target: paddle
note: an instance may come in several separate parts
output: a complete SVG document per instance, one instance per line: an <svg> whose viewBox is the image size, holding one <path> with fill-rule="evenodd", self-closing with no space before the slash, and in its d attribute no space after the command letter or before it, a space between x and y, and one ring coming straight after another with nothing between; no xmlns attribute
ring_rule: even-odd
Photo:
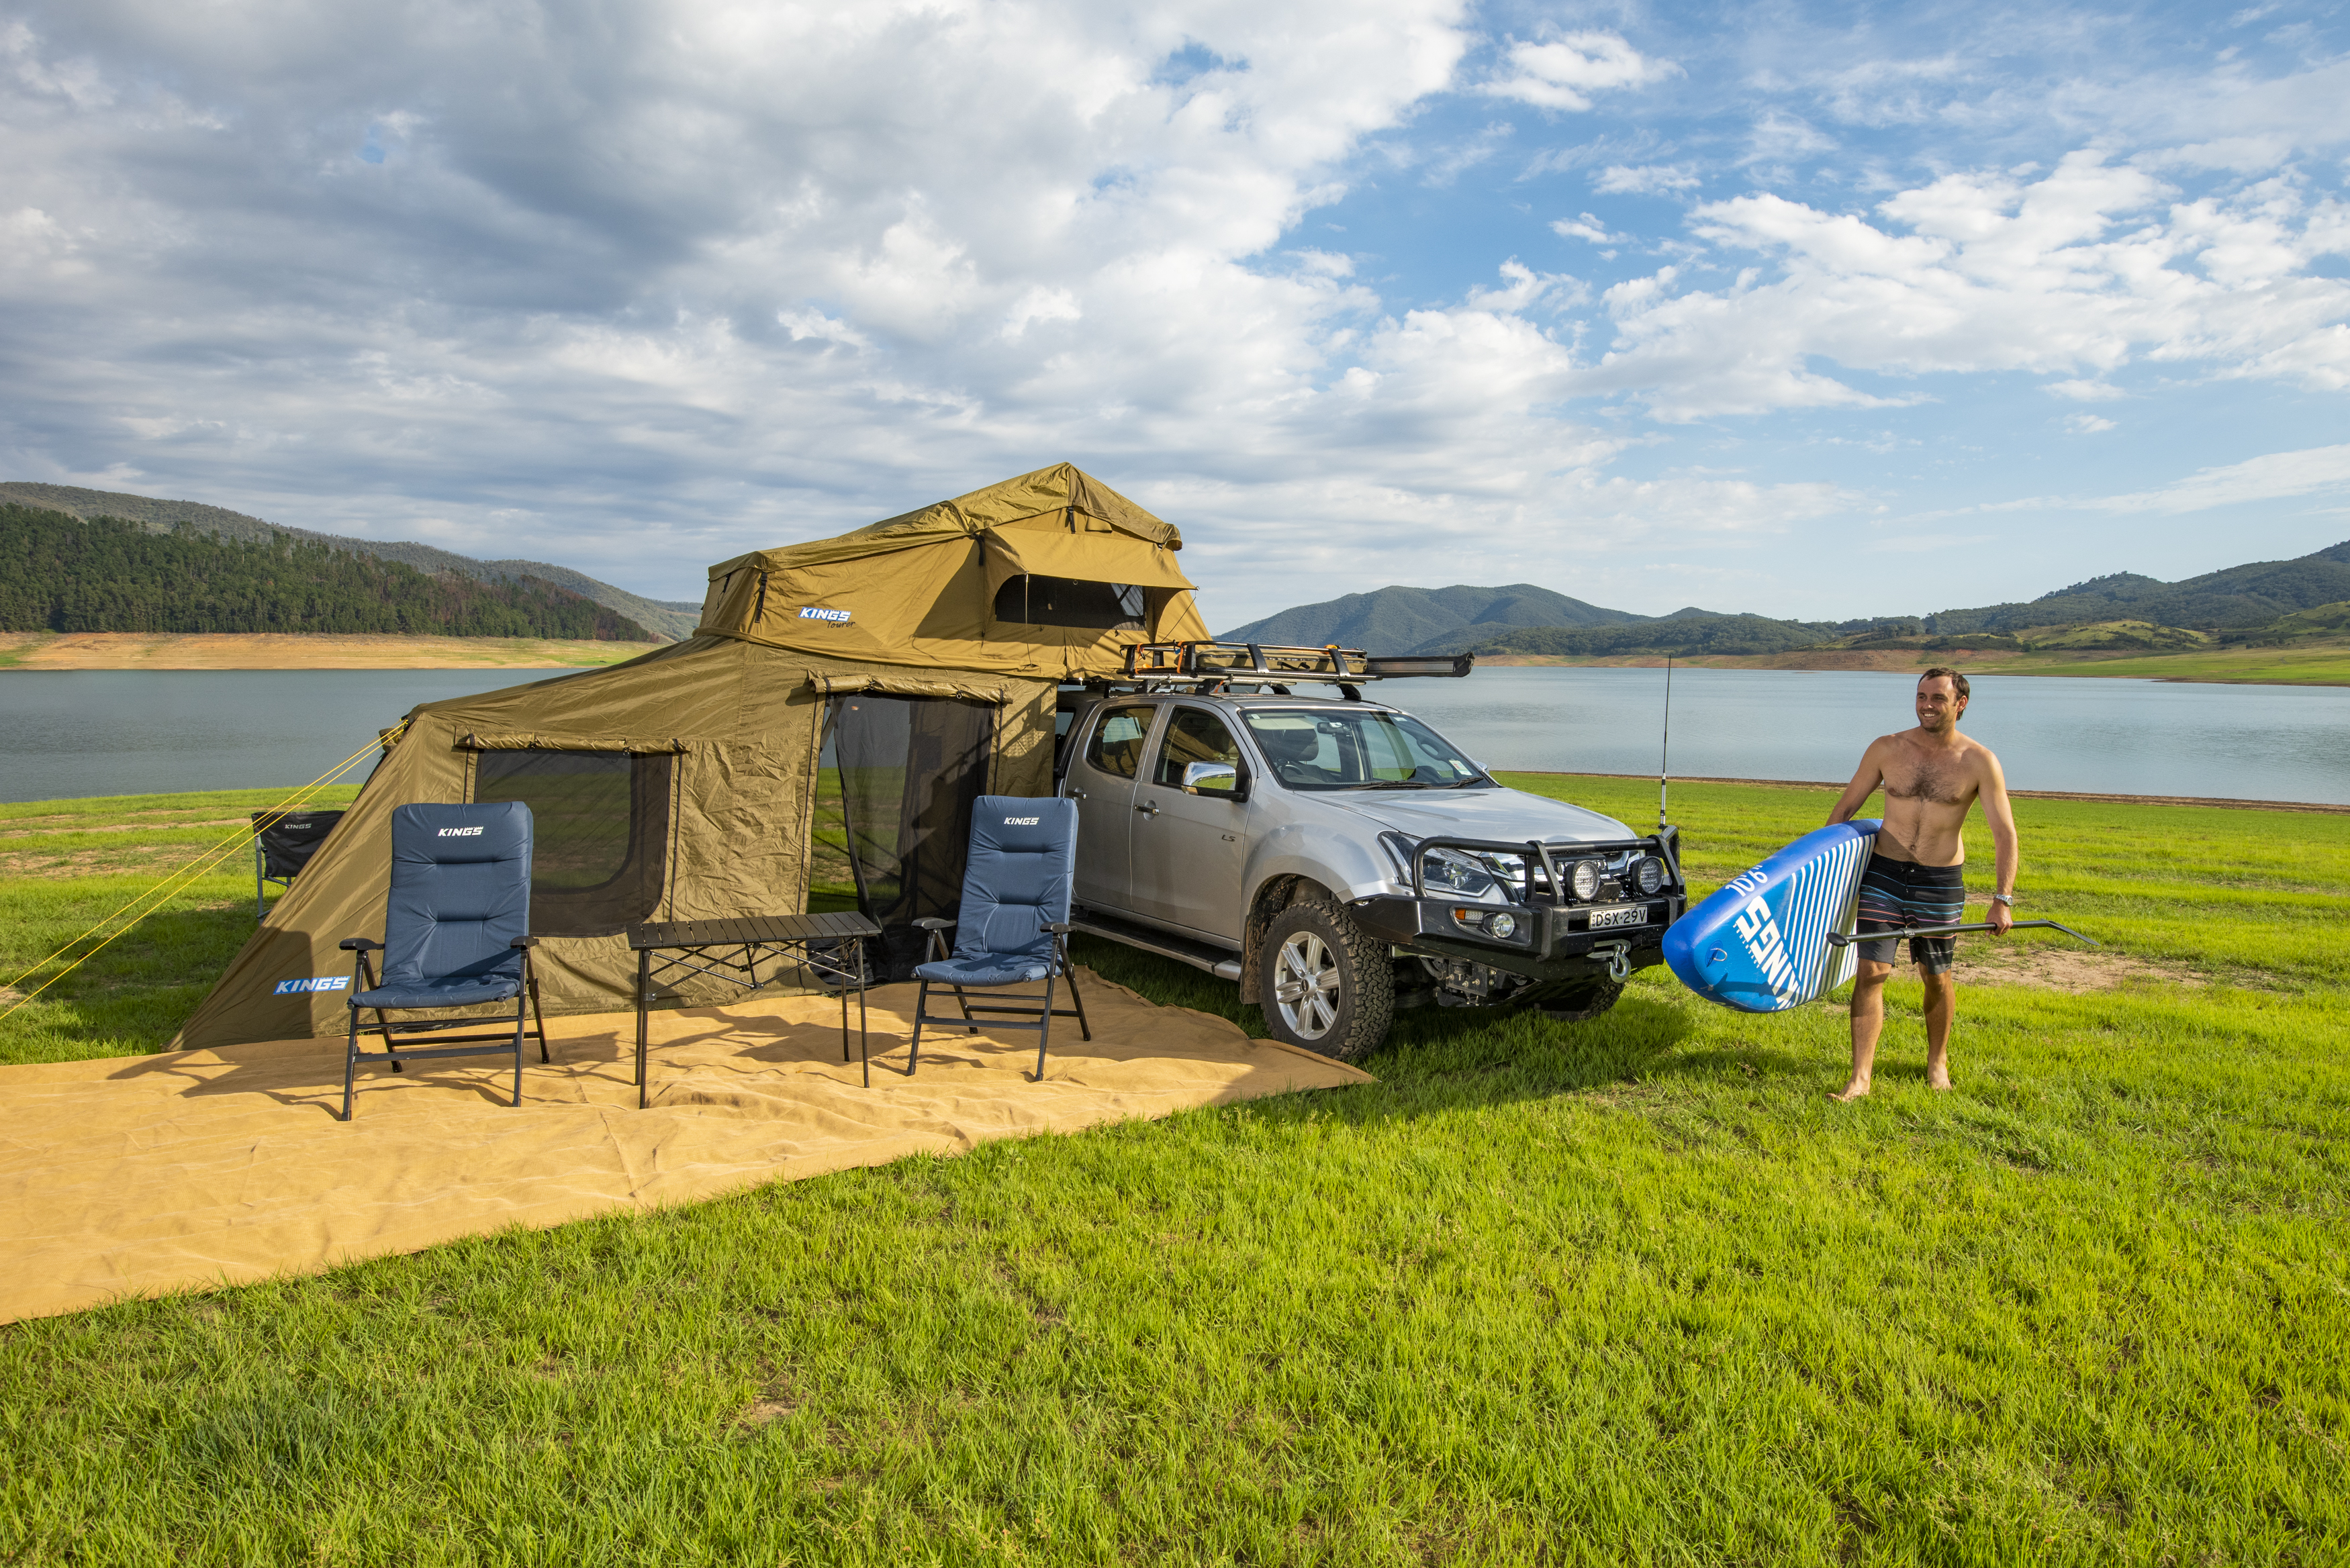
<svg viewBox="0 0 2350 1568"><path fill-rule="evenodd" d="M1857 942L1938 937L1991 931L1995 929L1989 921L1855 934L1828 932L1825 939L1830 945L1841 948ZM2058 922L2047 919L2012 921L2009 929L2044 928L2056 929L2093 946L2102 946L2097 941Z"/></svg>

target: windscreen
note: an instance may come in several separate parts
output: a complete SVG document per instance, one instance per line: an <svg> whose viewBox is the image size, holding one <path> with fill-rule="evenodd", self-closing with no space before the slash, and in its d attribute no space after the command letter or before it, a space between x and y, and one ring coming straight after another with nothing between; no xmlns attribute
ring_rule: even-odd
<svg viewBox="0 0 2350 1568"><path fill-rule="evenodd" d="M1304 790L1454 788L1491 784L1483 771L1430 728L1407 715L1374 710L1248 710L1243 719L1277 780L1288 787Z"/></svg>

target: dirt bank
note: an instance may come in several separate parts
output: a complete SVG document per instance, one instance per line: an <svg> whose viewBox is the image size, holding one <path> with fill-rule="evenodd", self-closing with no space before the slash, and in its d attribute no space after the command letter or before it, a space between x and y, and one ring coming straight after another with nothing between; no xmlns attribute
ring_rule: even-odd
<svg viewBox="0 0 2350 1568"><path fill-rule="evenodd" d="M572 668L609 665L650 651L657 644L600 641L375 635L269 634L0 633L0 670L344 670L374 669Z"/></svg>

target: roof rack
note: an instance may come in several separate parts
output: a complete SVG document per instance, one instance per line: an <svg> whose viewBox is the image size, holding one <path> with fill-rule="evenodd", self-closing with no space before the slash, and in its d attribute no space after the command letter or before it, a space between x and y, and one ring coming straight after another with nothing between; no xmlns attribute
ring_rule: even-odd
<svg viewBox="0 0 2350 1568"><path fill-rule="evenodd" d="M1131 645L1127 651L1123 674L1127 680L1149 683L1217 685L1236 681L1285 685L1293 680L1337 684L1349 698L1358 697L1358 686L1368 681L1415 677L1462 678L1473 671L1474 654L1371 657L1363 651L1327 645L1322 647L1197 641Z"/></svg>

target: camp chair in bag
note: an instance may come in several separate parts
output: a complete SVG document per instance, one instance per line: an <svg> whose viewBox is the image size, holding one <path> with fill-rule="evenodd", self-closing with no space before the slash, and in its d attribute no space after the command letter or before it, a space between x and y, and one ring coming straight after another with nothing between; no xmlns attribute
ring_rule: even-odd
<svg viewBox="0 0 2350 1568"><path fill-rule="evenodd" d="M549 1060L530 950L537 940L528 935L533 819L526 804L504 802L471 805L409 805L395 809L392 819L392 861L384 940L348 938L339 946L355 954L342 1118L351 1120L354 1071L361 1062L388 1062L397 1073L407 1060L513 1053L513 1103L519 1106L526 1004L545 1062ZM502 1018L388 1021L386 1012L455 1008L510 1000L516 1007L510 1036ZM359 1051L360 1012L372 1011L386 1049L377 1054ZM502 1025L496 1033L432 1034L429 1032L476 1022ZM426 1034L400 1052L394 1034ZM380 984L369 954L385 953Z"/></svg>
<svg viewBox="0 0 2350 1568"><path fill-rule="evenodd" d="M983 795L974 803L968 859L958 920L924 917L914 923L930 931L934 959L914 969L920 983L908 1075L914 1075L923 1024L961 1024L976 1034L975 1013L1013 1014L1035 1021L993 1023L990 1028L1034 1030L1039 1033L1036 1080L1043 1080L1052 1016L1075 1016L1088 1042L1091 1037L1066 949L1077 819L1077 806L1072 800ZM962 1017L929 1016L925 1008L932 984L952 988ZM967 991L990 991L1043 981L1043 993L1007 995L996 1002L972 1002ZM1074 1010L1053 1007L1055 980L1066 977ZM959 933L950 957L942 932L951 927Z"/></svg>
<svg viewBox="0 0 2350 1568"><path fill-rule="evenodd" d="M293 877L306 867L328 835L346 813L340 809L284 812L267 811L250 814L255 836L257 920L266 918L265 884L271 882L289 889Z"/></svg>

